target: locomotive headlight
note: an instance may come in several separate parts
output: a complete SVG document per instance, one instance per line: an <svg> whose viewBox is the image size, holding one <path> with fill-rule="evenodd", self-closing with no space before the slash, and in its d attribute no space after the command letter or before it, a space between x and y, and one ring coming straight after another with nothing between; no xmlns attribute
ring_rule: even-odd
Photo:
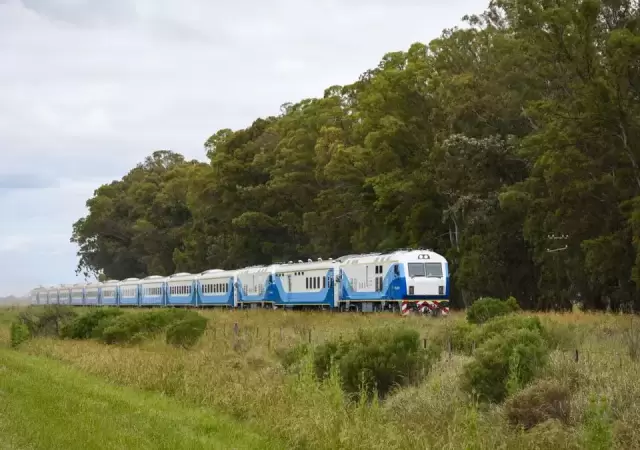
<svg viewBox="0 0 640 450"><path fill-rule="evenodd" d="M414 295L414 286L410 286L409 289L409 295Z"/></svg>
<svg viewBox="0 0 640 450"><path fill-rule="evenodd" d="M439 295L443 295L444 293L444 286L439 286L438 291Z"/></svg>

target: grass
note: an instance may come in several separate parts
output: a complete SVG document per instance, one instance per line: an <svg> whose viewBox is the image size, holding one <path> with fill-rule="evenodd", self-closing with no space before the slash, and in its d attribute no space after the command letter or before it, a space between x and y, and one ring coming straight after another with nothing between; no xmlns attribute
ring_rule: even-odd
<svg viewBox="0 0 640 450"><path fill-rule="evenodd" d="M57 362L0 348L0 448L75 449L139 449L252 448L282 448L282 444L266 439L256 432L203 408L186 407L175 400L151 393L142 393L129 388L115 387Z"/></svg>
<svg viewBox="0 0 640 450"><path fill-rule="evenodd" d="M174 348L160 338L129 346L107 346L93 341L63 341L55 339L35 339L21 346L22 353L58 360L83 372L142 391L164 394L179 402L178 407L207 408L227 414L252 429L263 429L284 440L287 448L438 449L569 449L640 448L640 384L636 383L640 354L640 320L618 315L597 313L538 314L558 344L540 378L570 389L570 410L565 421L549 420L526 431L509 424L504 404L478 405L459 388L462 369L473 357L450 351L445 336L451 335L451 328L465 318L461 313L438 319L377 314L364 315L270 311L206 311L210 323L202 340L189 350ZM329 339L354 333L357 329L383 326L401 321L420 331L422 339L439 343L443 349L441 359L419 385L396 390L385 401L357 402L346 396L335 379L317 381L308 366L298 373L288 373L280 363L278 353L303 342L314 345Z"/></svg>

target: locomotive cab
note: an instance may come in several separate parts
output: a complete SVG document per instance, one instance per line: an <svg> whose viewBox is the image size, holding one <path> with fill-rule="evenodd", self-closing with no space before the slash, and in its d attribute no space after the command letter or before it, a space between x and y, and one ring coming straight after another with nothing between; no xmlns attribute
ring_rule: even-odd
<svg viewBox="0 0 640 450"><path fill-rule="evenodd" d="M447 264L443 257L432 252L411 252L415 253L409 257L407 261L403 262L408 299L435 299L448 297L448 281Z"/></svg>

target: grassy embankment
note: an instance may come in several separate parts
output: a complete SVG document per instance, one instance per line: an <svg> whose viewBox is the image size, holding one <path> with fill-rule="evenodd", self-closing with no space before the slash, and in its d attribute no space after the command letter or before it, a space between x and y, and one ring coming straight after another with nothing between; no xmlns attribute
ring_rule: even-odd
<svg viewBox="0 0 640 450"><path fill-rule="evenodd" d="M628 316L597 314L543 314L539 316L558 344L537 380L549 380L567 389L570 401L559 418L548 420L525 432L509 423L505 403L486 405L475 403L459 386L464 365L475 358L444 345L442 356L419 386L402 388L383 401L371 403L351 401L333 381L316 381L310 369L294 375L282 368L278 354L302 342L317 343L363 329L404 321L429 341L442 341L441 336L451 335L453 324L465 320L461 314L443 319L405 318L389 315L361 315L275 312L269 311L217 311L205 313L211 320L203 339L191 350L175 349L159 339L132 346L108 346L92 341L66 341L38 338L22 344L21 352L61 360L80 370L119 384L168 395L194 407L210 407L285 439L288 447L321 448L380 448L489 449L640 448L640 384L636 383L640 350L640 334ZM533 416L546 407L533 403L522 407ZM236 322L240 327L239 337L232 331Z"/></svg>
<svg viewBox="0 0 640 450"><path fill-rule="evenodd" d="M0 449L136 449L150 449L247 448L284 448L282 443L205 407L195 407L153 392L144 392L128 387L116 386L61 362L8 349L9 325L17 313L16 309L2 308L0 312Z"/></svg>

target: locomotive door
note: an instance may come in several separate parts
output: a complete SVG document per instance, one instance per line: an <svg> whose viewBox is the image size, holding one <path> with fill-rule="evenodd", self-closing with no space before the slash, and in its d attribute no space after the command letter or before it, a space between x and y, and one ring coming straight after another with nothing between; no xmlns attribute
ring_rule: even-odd
<svg viewBox="0 0 640 450"><path fill-rule="evenodd" d="M341 284L341 269L334 269L333 276L333 293L334 297L333 302L333 306L336 308L340 306Z"/></svg>

